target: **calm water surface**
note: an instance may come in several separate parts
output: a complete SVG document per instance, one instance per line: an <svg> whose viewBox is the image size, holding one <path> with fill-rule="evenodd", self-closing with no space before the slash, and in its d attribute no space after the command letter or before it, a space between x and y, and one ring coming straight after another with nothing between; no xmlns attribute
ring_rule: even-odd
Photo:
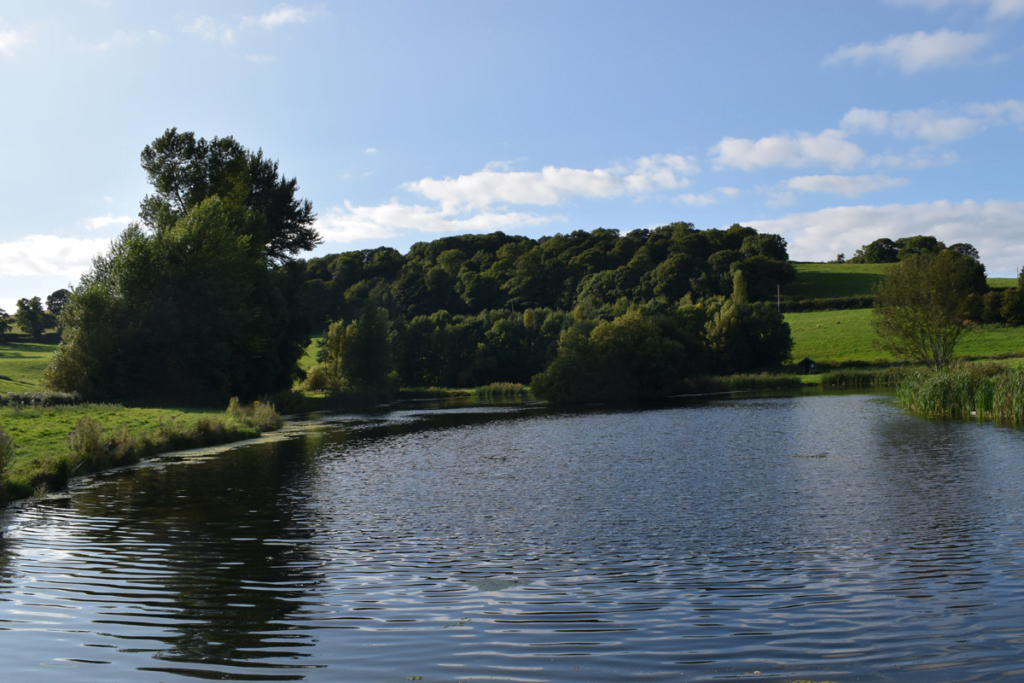
<svg viewBox="0 0 1024 683"><path fill-rule="evenodd" d="M179 681L185 678L260 681L690 681L699 680L972 681L1021 680L1024 667L1024 432L991 425L917 419L903 414L883 395L836 395L713 401L645 410L558 411L528 406L396 411L376 417L340 416L283 441L245 446L206 458L171 456L129 472L111 473L77 486L65 499L44 501L4 513L0 558L0 677L4 681Z"/></svg>

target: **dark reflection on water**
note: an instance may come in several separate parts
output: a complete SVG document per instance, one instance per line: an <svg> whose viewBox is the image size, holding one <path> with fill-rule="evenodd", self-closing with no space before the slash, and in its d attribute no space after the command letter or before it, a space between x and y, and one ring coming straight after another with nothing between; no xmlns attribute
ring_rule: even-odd
<svg viewBox="0 0 1024 683"><path fill-rule="evenodd" d="M920 420L898 412L884 396L849 395L720 401L638 410L553 411L532 406L398 411L371 417L341 416L288 441L243 447L197 462L161 461L158 465L99 478L62 501L47 501L6 513L7 538L0 543L0 639L5 681L206 679L345 681L539 681L704 680L713 678L926 681L1004 680L1024 673L1024 531L1021 524L1024 432L987 425Z"/></svg>

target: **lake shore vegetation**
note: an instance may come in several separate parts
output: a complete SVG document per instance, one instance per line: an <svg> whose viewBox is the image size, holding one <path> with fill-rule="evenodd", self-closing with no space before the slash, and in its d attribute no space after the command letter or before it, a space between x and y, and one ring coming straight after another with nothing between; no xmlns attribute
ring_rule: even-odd
<svg viewBox="0 0 1024 683"><path fill-rule="evenodd" d="M946 367L917 368L909 372L899 385L896 398L899 405L915 413L928 416L956 418L972 418L1016 425L1024 425L1024 366L1010 367L997 364L954 364Z"/></svg>
<svg viewBox="0 0 1024 683"><path fill-rule="evenodd" d="M280 418L273 405L262 403L244 405L233 398L226 412L206 410L127 407L117 404L26 402L11 402L0 410L0 427L7 449L0 473L0 488L6 501L27 497L40 492L62 491L70 478L137 462L142 459L170 451L210 446L258 437L262 433L280 428Z"/></svg>

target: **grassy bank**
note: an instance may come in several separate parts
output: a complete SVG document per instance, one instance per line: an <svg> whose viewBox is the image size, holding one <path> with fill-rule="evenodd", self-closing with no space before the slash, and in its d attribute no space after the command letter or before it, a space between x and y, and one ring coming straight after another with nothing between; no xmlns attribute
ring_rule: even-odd
<svg viewBox="0 0 1024 683"><path fill-rule="evenodd" d="M10 500L27 497L38 491L55 491L63 489L70 477L133 463L143 458L170 451L221 444L255 437L280 426L280 418L270 405L242 406L233 401L227 412L141 408L104 404L10 407L0 408L0 426L14 447L0 475L5 499Z"/></svg>
<svg viewBox="0 0 1024 683"><path fill-rule="evenodd" d="M961 364L942 369L920 368L910 372L898 388L897 401L900 406L922 415L944 417L974 418L1018 425L1024 424L1024 368L992 364Z"/></svg>

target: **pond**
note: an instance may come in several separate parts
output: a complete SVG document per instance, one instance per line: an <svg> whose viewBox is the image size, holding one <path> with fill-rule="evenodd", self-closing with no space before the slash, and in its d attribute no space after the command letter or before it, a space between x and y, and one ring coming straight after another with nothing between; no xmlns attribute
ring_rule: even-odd
<svg viewBox="0 0 1024 683"><path fill-rule="evenodd" d="M901 412L886 395L852 394L711 400L637 409L560 410L528 405L398 410L375 416L335 416L276 441L237 447L215 455L175 455L84 481L64 496L4 512L0 559L0 647L4 681L170 681L192 679L264 681L696 681L732 678L755 681L990 681L1024 675L1024 432L987 424L919 419Z"/></svg>

